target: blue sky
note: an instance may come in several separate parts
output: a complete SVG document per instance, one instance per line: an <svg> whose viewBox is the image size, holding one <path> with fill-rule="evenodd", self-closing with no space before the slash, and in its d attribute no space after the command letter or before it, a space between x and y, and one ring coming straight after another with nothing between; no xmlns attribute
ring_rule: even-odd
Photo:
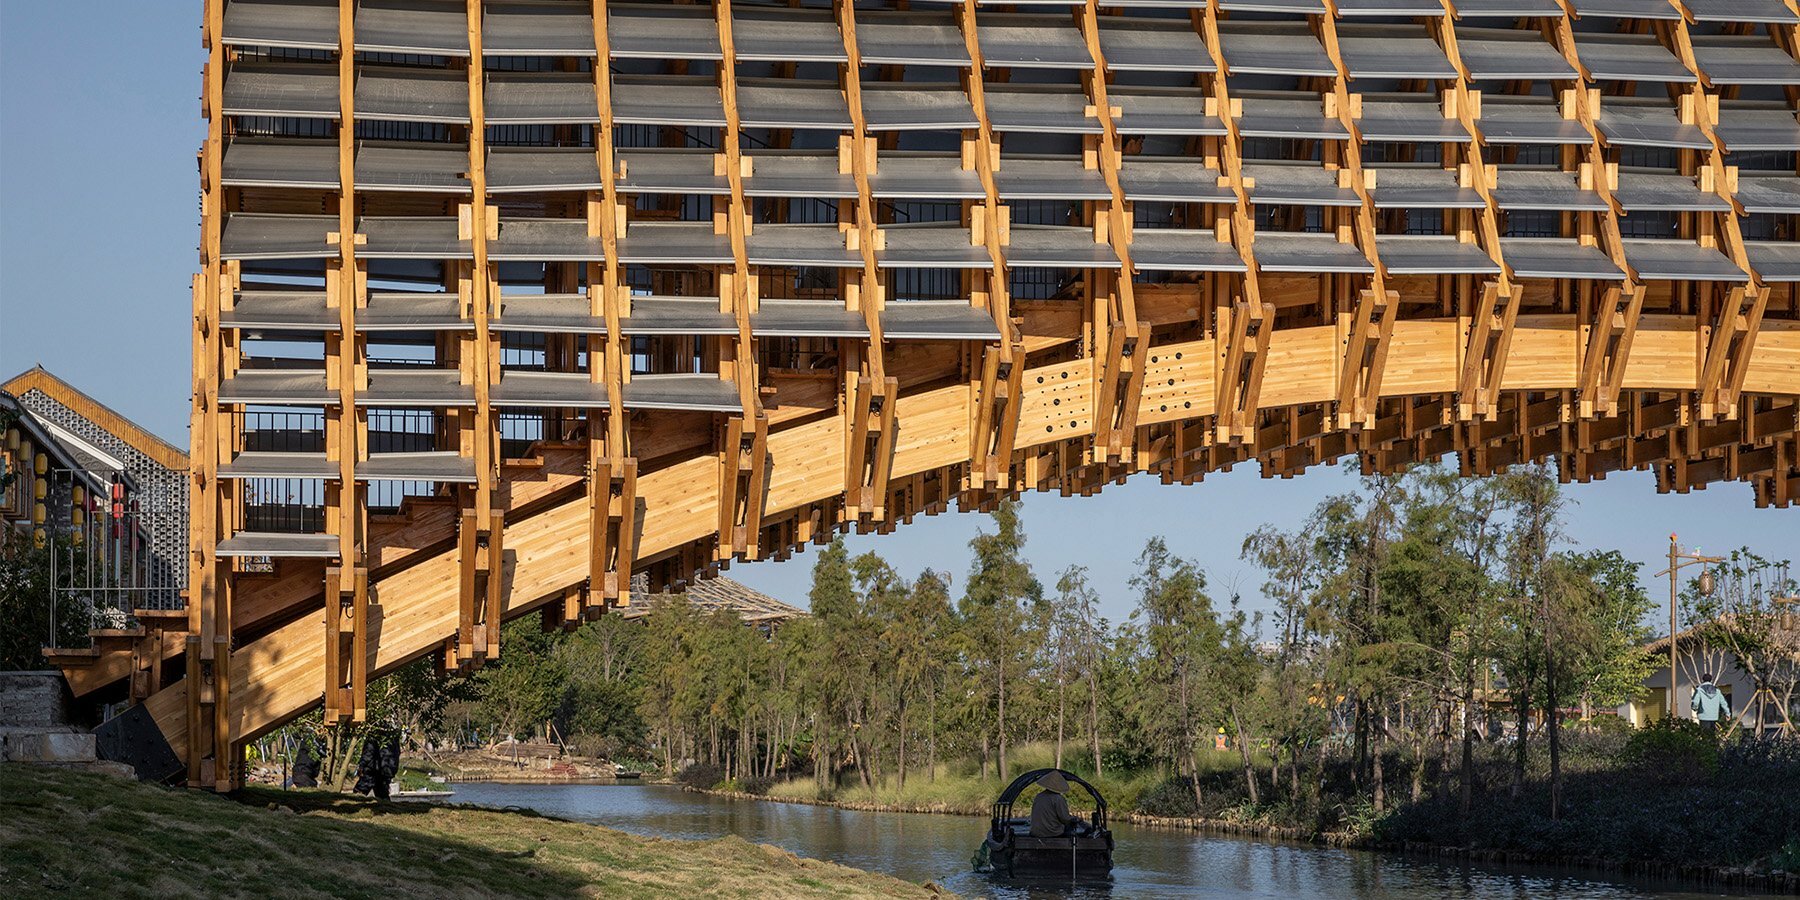
<svg viewBox="0 0 1800 900"><path fill-rule="evenodd" d="M197 100L202 64L199 3L64 0L56 3L0 2L0 369L5 377L39 363L181 447L187 445L190 277L197 265L197 149L204 136ZM1250 465L1189 487L1172 487L1142 476L1091 499L1030 494L1024 501L1028 556L1046 583L1070 562L1088 565L1108 616L1121 619L1132 604L1124 581L1145 539L1163 534L1173 550L1201 563L1218 598L1239 590L1253 608L1260 605L1260 574L1236 558L1244 534L1263 523L1295 528L1322 497L1352 488L1354 480L1331 468L1291 480L1263 480ZM1747 484L1723 484L1688 495L1657 496L1649 473L1619 473L1600 483L1572 486L1568 529L1585 546L1618 548L1656 572L1672 529L1687 543L1717 553L1749 542L1772 557L1800 557L1800 511L1755 510ZM968 568L967 542L988 520L976 515L948 514L919 520L889 536L851 536L852 550L877 549L908 575L927 567L948 571L960 585ZM738 564L729 574L777 597L803 605L814 555L806 552L784 563ZM1666 588L1652 584L1652 597L1666 597Z"/></svg>

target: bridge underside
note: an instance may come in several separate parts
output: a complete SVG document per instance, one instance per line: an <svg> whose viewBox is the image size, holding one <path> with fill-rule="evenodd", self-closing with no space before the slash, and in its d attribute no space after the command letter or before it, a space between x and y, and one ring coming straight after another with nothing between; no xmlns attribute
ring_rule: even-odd
<svg viewBox="0 0 1800 900"><path fill-rule="evenodd" d="M628 602L634 572L658 590L817 541L1039 489L1086 495L1140 471L1182 484L1240 464L1283 478L1354 455L1373 472L1454 455L1467 475L1552 460L1567 481L1648 469L1662 492L1747 481L1758 506L1787 506L1800 491L1800 261L1794 258L1799 14L1776 2L1764 24L1720 26L1666 3L1630 16L1519 12L1489 23L1439 13L1361 18L1344 3L1260 16L1214 0L1171 15L1087 1L1028 16L993 3L819 5L558 3L544 20L499 3L344 4L327 22L316 4L210 0L201 276L195 282L193 581L187 615L61 659L78 694L125 682L193 784L232 786L244 743L322 704L329 723L364 719L367 680L427 654L461 671L498 657L500 622L529 612L568 626ZM1752 56L1762 80L1732 82Z"/></svg>

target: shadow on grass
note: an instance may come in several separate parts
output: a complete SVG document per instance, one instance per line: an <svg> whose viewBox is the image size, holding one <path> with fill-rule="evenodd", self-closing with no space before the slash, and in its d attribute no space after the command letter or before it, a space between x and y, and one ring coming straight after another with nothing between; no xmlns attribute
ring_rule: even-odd
<svg viewBox="0 0 1800 900"><path fill-rule="evenodd" d="M61 892L76 896L134 895L391 897L421 895L453 897L568 897L593 886L582 874L534 859L541 838L499 827L482 831L480 845L442 832L457 827L434 806L376 802L314 792L244 791L237 799L149 786L106 777L0 764L0 896L29 897Z"/></svg>

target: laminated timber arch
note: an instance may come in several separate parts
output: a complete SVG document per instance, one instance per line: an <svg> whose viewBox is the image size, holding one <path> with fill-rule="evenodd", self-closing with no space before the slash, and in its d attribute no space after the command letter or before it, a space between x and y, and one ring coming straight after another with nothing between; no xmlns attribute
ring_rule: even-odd
<svg viewBox="0 0 1800 900"><path fill-rule="evenodd" d="M1793 0L1758 3L1757 23L1718 22L1717 4L1526 2L1368 18L1352 0L911 4L515 2L213 0L207 5L202 271L195 281L194 560L184 672L141 705L196 784L230 787L244 742L322 703L331 722L361 719L366 680L426 654L464 670L498 654L498 623L536 610L555 625L628 603L633 572L661 588L828 537L1035 489L1087 494L1137 471L1184 483L1243 462L1282 478L1352 454L1383 472L1454 452L1470 475L1548 459L1571 481L1648 468L1664 492L1746 480L1758 505L1787 506L1800 488L1800 306L1794 236L1800 76ZM99 689L130 670L117 652L66 669L78 693ZM271 335L313 347L316 359L259 352ZM322 484L316 504L287 504L291 481ZM425 483L394 501L391 482Z"/></svg>

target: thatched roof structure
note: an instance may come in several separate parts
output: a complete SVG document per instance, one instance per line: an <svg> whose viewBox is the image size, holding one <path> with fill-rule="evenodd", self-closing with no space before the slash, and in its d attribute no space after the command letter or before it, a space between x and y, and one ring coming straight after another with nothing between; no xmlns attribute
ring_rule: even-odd
<svg viewBox="0 0 1800 900"><path fill-rule="evenodd" d="M652 594L647 592L647 580L641 575L633 579L633 603L622 612L626 619L646 617L655 605L662 602L685 602L702 612L733 611L748 625L771 625L808 615L806 611L773 598L732 579L724 577L700 580L688 585L684 592Z"/></svg>

